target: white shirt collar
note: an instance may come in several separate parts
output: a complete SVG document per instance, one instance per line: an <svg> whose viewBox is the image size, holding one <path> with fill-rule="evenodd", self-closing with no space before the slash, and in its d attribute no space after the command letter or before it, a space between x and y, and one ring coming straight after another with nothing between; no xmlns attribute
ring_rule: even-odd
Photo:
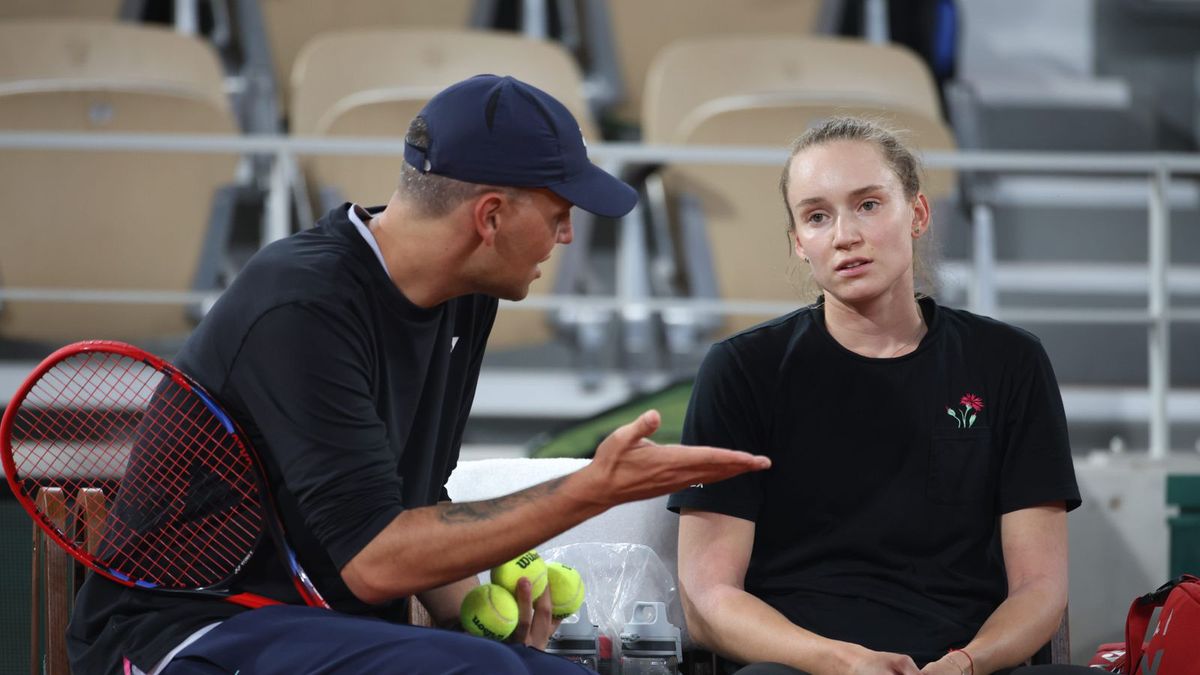
<svg viewBox="0 0 1200 675"><path fill-rule="evenodd" d="M378 243L369 229L359 216L357 212L356 205L351 204L348 209L348 216L350 220L355 226L358 231L371 248L384 270L386 275L388 273L387 266Z"/></svg>

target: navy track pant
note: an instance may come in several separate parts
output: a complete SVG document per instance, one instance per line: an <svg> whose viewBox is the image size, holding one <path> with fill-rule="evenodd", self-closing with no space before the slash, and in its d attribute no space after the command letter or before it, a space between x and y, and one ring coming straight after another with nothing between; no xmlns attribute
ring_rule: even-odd
<svg viewBox="0 0 1200 675"><path fill-rule="evenodd" d="M578 675L592 672L562 658L521 645L504 644L451 631L395 624L372 618L357 617L309 607L271 606L237 615L225 621L180 652L163 671L162 675L225 675L380 674L401 674Z"/></svg>

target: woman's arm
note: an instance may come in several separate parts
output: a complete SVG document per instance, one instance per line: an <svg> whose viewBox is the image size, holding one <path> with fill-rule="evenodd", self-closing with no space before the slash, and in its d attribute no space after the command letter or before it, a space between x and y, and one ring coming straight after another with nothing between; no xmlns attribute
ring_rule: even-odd
<svg viewBox="0 0 1200 675"><path fill-rule="evenodd" d="M816 675L845 673L915 675L919 672L909 656L871 651L858 645L827 639L797 626L769 605L744 590L744 580L754 542L755 524L747 520L711 512L683 509L680 519L678 570L681 596L689 633L700 644L733 660L748 663L768 661L785 664Z"/></svg>
<svg viewBox="0 0 1200 675"><path fill-rule="evenodd" d="M991 615L965 649L974 664L974 675L985 675L1001 668L1018 665L1049 641L1059 625L1067 604L1068 580L1067 510L1062 502L1053 502L1004 514L1000 521L1003 554L1009 588L1008 597ZM960 675L969 662L964 655L952 653L923 669L927 673Z"/></svg>

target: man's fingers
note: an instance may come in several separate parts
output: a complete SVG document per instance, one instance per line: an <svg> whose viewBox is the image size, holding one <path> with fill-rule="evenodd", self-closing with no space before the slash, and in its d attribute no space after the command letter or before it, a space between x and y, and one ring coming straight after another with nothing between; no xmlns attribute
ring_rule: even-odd
<svg viewBox="0 0 1200 675"><path fill-rule="evenodd" d="M731 476L748 471L754 471L768 469L771 465L770 458L741 451L704 446L661 446L679 454L682 462L693 465L703 470L708 470L717 475Z"/></svg>
<svg viewBox="0 0 1200 675"><path fill-rule="evenodd" d="M511 639L515 642L527 643L534 614L532 598L532 586L530 581L523 577L518 580L515 593L518 609L518 622Z"/></svg>
<svg viewBox="0 0 1200 675"><path fill-rule="evenodd" d="M553 604L548 584L542 595L534 601L534 615L530 638L527 644L538 649L544 649L558 622L553 620Z"/></svg>
<svg viewBox="0 0 1200 675"><path fill-rule="evenodd" d="M661 425L661 417L657 410L652 409L644 412L631 422L616 429L611 436L619 440L622 446L631 446L655 433Z"/></svg>
<svg viewBox="0 0 1200 675"><path fill-rule="evenodd" d="M538 597L534 603L534 610L539 614L543 613L547 616L551 616L553 612L553 604L551 595L549 582L548 581L546 587L542 595Z"/></svg>

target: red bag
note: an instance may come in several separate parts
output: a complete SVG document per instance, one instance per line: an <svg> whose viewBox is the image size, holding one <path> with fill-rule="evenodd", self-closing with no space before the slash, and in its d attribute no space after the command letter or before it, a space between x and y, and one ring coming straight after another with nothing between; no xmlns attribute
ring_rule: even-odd
<svg viewBox="0 0 1200 675"><path fill-rule="evenodd" d="M1126 644L1102 644L1089 665L1123 675L1200 675L1200 578L1186 574L1165 584L1154 592L1138 598L1131 605L1126 624ZM1155 630L1147 641L1145 637L1154 608L1162 607ZM1122 648L1126 648L1126 654L1119 654Z"/></svg>
<svg viewBox="0 0 1200 675"><path fill-rule="evenodd" d="M1104 643L1098 646L1095 654L1087 665L1092 668L1099 668L1102 672L1121 673L1125 672L1119 669L1124 666L1126 657L1125 642L1116 643Z"/></svg>

